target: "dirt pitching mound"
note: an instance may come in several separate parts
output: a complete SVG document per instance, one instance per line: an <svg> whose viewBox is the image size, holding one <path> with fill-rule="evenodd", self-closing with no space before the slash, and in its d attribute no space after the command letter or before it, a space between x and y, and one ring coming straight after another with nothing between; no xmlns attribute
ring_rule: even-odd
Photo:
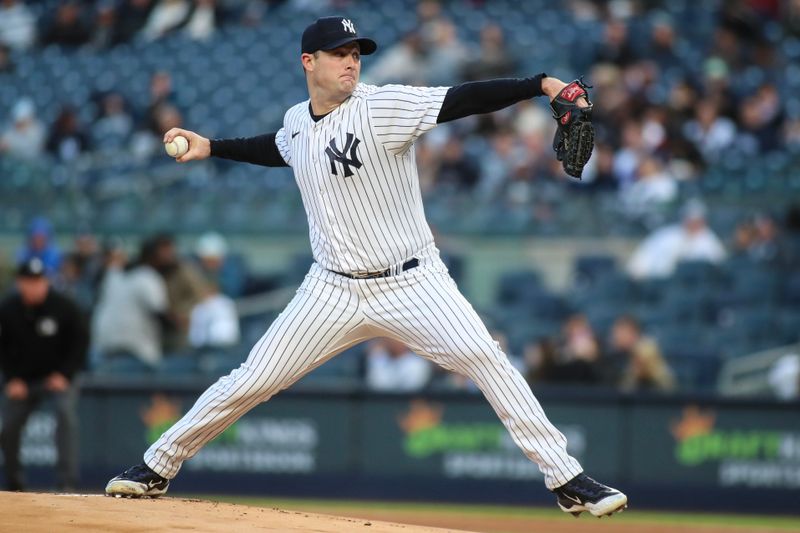
<svg viewBox="0 0 800 533"><path fill-rule="evenodd" d="M225 532L310 532L323 533L346 532L383 533L446 533L460 530L445 529L318 514L301 511L288 511L197 500L165 498L150 500L135 500L94 495L72 495L0 492L0 531L34 533L101 531L111 533L169 532L180 531Z"/></svg>

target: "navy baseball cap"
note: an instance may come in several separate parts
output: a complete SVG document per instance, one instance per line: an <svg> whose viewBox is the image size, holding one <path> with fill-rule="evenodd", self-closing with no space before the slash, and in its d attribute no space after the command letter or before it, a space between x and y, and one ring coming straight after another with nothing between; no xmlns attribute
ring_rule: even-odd
<svg viewBox="0 0 800 533"><path fill-rule="evenodd" d="M306 28L302 36L301 49L302 53L313 53L319 50L332 50L351 42L357 42L360 46L360 54L367 55L374 53L378 45L371 39L358 36L354 23L348 18L337 16L320 18Z"/></svg>
<svg viewBox="0 0 800 533"><path fill-rule="evenodd" d="M36 278L44 276L46 272L45 266L42 260L36 257L33 257L19 264L17 270L17 276L23 278Z"/></svg>

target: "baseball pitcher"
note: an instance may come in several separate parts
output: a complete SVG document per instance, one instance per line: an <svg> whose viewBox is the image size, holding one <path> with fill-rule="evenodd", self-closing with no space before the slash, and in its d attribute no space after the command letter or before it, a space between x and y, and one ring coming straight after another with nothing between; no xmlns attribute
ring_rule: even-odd
<svg viewBox="0 0 800 533"><path fill-rule="evenodd" d="M625 509L627 496L584 475L580 463L566 452L566 438L551 424L525 380L512 365L446 271L425 218L413 146L418 137L442 123L475 114L492 112L529 98L548 95L558 127L553 146L567 173L579 177L594 145L587 88L580 80L567 84L544 74L522 79L498 79L445 87L373 86L359 83L362 55L372 54L378 47L373 40L359 36L353 21L339 16L316 19L303 33L300 59L306 75L309 98L288 110L279 131L251 138L210 140L190 130L172 129L164 135L165 144L182 135L188 140L188 150L176 160L183 163L212 156L266 166L291 166L306 210L314 262L290 303L251 350L245 362L206 390L187 414L159 438L144 454L144 463L128 469L107 484L107 495L135 497L163 495L183 463L247 412L350 346L377 336L395 338L438 365L466 376L476 383L522 451L537 464L562 510L578 515L585 510L598 517Z"/></svg>

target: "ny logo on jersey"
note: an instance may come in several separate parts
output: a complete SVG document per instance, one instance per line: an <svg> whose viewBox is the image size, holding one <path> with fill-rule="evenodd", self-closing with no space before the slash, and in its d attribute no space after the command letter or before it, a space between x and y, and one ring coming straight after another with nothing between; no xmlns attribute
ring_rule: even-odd
<svg viewBox="0 0 800 533"><path fill-rule="evenodd" d="M331 139L328 147L325 151L330 161L332 175L338 175L337 169L335 164L337 161L342 164L344 171L344 177L349 177L354 174L350 167L353 166L357 169L361 168L362 164L358 158L356 150L361 141L351 133L347 133L345 145L341 151L337 148L335 139ZM349 152L349 158L345 155Z"/></svg>
<svg viewBox="0 0 800 533"><path fill-rule="evenodd" d="M355 34L356 32L354 25L350 19L342 19L342 23L345 31Z"/></svg>

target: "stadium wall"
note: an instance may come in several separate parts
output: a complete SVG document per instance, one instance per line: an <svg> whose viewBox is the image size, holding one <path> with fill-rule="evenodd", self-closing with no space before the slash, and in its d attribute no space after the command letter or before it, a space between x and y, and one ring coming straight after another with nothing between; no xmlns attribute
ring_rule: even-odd
<svg viewBox="0 0 800 533"><path fill-rule="evenodd" d="M287 497L328 497L370 499L439 500L492 503L548 504L551 497L543 488L540 473L515 446L485 401L479 395L374 395L351 391L308 392L291 390L254 409L184 465L172 488L175 493L254 494ZM800 412L795 404L724 399L699 396L632 396L581 389L544 389L537 392L550 417L568 437L571 451L590 473L626 491L636 507L718 510L795 513L800 484ZM207 383L101 380L96 378L84 385L80 409L82 490L99 492L110 475L141 457L142 451L190 407ZM45 411L34 415L26 430L22 455L34 486L51 483L55 456L53 415Z"/></svg>

